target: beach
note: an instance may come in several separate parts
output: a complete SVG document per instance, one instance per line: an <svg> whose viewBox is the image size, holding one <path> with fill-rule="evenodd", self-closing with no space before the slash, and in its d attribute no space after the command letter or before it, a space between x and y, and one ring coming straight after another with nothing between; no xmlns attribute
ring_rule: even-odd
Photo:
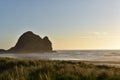
<svg viewBox="0 0 120 80"><path fill-rule="evenodd" d="M92 63L96 65L96 64L101 65L107 65L120 66L119 63L120 65L120 51L118 50L58 50L58 51L51 53L2 53L1 52L0 57L6 57L18 59L37 60L56 60L71 61L79 61Z"/></svg>
<svg viewBox="0 0 120 80"><path fill-rule="evenodd" d="M71 50L73 51L69 50L65 51L61 50L63 51L57 51L53 53L13 53L1 53L0 56L0 80L35 80L33 79L40 80L120 80L120 63L119 59L120 57L118 56L120 51L116 50L104 50L106 51L100 50L89 50L91 51L83 50Z"/></svg>

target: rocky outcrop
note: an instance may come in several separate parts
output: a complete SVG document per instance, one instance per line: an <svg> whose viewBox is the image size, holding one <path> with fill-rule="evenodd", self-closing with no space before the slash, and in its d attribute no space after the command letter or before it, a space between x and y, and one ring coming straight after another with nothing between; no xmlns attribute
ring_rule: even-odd
<svg viewBox="0 0 120 80"><path fill-rule="evenodd" d="M26 32L18 39L18 41L15 46L11 48L8 50L6 50L6 52L21 53L28 53L43 52L52 52L53 51L52 47L52 43L51 42L48 38L47 36L42 39L39 35L37 35L30 31ZM3 51L4 53L4 50Z"/></svg>

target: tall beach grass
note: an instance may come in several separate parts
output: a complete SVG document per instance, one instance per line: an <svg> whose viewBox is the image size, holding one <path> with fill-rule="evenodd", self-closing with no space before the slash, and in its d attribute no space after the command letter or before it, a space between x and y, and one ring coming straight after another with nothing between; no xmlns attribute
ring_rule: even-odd
<svg viewBox="0 0 120 80"><path fill-rule="evenodd" d="M97 65L97 66L90 64L81 62L69 61L59 61L41 60L23 60L7 58L0 58L0 80L120 80L120 68L116 67L112 67L103 65Z"/></svg>

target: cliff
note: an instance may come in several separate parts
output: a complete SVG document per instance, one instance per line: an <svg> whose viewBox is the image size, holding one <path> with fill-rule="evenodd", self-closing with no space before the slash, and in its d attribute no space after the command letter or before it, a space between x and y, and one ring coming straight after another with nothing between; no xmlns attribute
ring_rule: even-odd
<svg viewBox="0 0 120 80"><path fill-rule="evenodd" d="M0 52L5 52L20 53L28 53L43 52L52 52L53 51L52 48L52 44L50 40L49 40L47 36L42 39L39 35L37 35L30 31L26 32L21 36L20 37L18 40L18 41L14 47L10 48L11 49L4 51L6 50L1 49Z"/></svg>

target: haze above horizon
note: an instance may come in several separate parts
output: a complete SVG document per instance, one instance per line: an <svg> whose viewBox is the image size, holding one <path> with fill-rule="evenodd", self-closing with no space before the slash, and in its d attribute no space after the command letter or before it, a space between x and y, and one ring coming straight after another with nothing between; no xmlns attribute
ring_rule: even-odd
<svg viewBox="0 0 120 80"><path fill-rule="evenodd" d="M27 31L32 31L36 34L40 35L41 37L46 36L48 36L53 43L53 47L55 50L58 49L62 50L63 49L73 49L71 50L78 49L120 49L120 4L119 6L120 0L0 0L0 48L7 49L15 45L20 35Z"/></svg>

